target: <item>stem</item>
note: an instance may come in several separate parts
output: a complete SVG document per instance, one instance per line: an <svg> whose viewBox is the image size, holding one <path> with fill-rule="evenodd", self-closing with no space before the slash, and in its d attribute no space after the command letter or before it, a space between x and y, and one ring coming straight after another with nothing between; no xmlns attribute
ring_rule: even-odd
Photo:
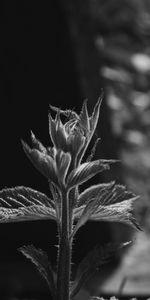
<svg viewBox="0 0 150 300"><path fill-rule="evenodd" d="M73 216L73 209L76 203L76 188L74 188L70 191L69 196L69 222L70 234L71 236L72 230L72 226L73 218L72 214Z"/></svg>
<svg viewBox="0 0 150 300"><path fill-rule="evenodd" d="M69 292L70 288L70 283L71 263L71 243L69 239L70 232L69 215L69 213L68 192L64 189L62 191L62 220L61 218L62 225L59 242L58 264L57 267L57 285L56 300L70 300Z"/></svg>

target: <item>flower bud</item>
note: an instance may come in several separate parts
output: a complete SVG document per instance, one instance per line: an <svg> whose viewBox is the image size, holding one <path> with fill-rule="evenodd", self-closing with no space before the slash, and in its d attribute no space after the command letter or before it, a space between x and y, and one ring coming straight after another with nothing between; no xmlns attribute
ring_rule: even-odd
<svg viewBox="0 0 150 300"><path fill-rule="evenodd" d="M76 160L76 159L78 155L78 154L83 147L84 146L85 138L85 137L78 132L74 134L72 134L69 136L68 137L67 142L71 153L74 160Z"/></svg>
<svg viewBox="0 0 150 300"><path fill-rule="evenodd" d="M57 184L58 180L57 181L56 170L56 164L54 160L50 155L39 151L40 150L35 149L31 149L27 144L22 141L23 148L27 156L38 171L39 171L47 178L51 180L55 183Z"/></svg>
<svg viewBox="0 0 150 300"><path fill-rule="evenodd" d="M59 149L56 154L55 160L56 160L57 175L58 177L59 182L65 185L65 179L70 165L71 159L71 155L68 153L66 153Z"/></svg>

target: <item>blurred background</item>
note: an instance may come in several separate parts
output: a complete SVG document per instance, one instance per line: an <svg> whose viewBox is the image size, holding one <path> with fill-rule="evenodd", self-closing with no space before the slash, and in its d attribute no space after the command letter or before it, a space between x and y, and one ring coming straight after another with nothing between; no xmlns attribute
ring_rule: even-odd
<svg viewBox="0 0 150 300"><path fill-rule="evenodd" d="M134 238L134 245L115 257L112 262L102 268L84 288L76 299L88 299L90 293L118 293L121 286L122 294L150 294L150 183L150 56L150 0L89 0L75 1L60 0L49 2L8 0L0 2L0 30L1 36L0 59L0 97L1 101L0 118L0 133L1 137L0 158L1 175L0 188L12 187L21 185L28 186L48 194L47 182L33 167L25 156L20 143L21 138L30 144L30 129L45 145L49 145L48 118L49 103L62 108L72 108L79 112L84 99L88 97L88 105L90 113L101 92L101 88L105 91L102 105L100 118L96 134L101 137L101 141L97 149L96 156L102 158L121 159L121 163L112 167L110 171L95 180L106 182L113 179L118 183L123 183L131 190L141 196L135 207L135 214L145 230L141 233L136 233L128 227L124 225L102 223L94 224L89 223L82 228L76 237L73 256L74 264L74 269L88 251L92 249L97 242L102 244L112 241L126 241ZM25 223L0 225L0 292L7 297L23 295L25 293L42 295L48 293L46 285L38 275L32 265L17 252L17 248L25 244L32 244L47 251L54 266L56 262L57 231L54 222L44 222Z"/></svg>

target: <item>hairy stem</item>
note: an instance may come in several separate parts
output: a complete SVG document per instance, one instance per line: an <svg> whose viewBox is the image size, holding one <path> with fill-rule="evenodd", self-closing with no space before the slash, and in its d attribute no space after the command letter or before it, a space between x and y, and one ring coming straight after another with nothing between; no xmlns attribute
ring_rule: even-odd
<svg viewBox="0 0 150 300"><path fill-rule="evenodd" d="M71 243L69 239L70 229L69 215L69 211L68 194L66 190L62 190L62 225L60 234L59 245L58 261L57 272L57 287L56 300L70 300L69 291L70 287L70 283L71 263Z"/></svg>

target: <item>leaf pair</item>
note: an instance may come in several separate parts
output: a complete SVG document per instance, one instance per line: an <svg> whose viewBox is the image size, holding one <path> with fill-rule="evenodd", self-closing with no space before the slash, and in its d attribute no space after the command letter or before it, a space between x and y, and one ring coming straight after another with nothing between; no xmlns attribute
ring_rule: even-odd
<svg viewBox="0 0 150 300"><path fill-rule="evenodd" d="M76 233L79 228L85 224L88 220L101 221L105 220L125 223L139 229L140 228L133 215L133 204L139 198L132 193L127 191L125 187L121 185L117 185L113 182L109 183L95 185L87 189L80 194L77 200L78 207L73 209L73 218L75 222L77 220L72 236ZM20 186L14 188L4 189L0 191L0 222L14 222L35 220L50 219L57 221L56 210L55 211L56 204L44 194L27 187ZM83 181L87 174L86 168L83 168L79 173L75 173L74 180L78 180L78 183ZM101 169L105 168L105 164L104 166L92 164L93 172L94 173Z"/></svg>
<svg viewBox="0 0 150 300"><path fill-rule="evenodd" d="M31 188L27 187L19 186L19 187L4 189L0 191L0 222L14 222L46 219L50 219L57 220L55 208L56 208L56 203L44 194L38 191L36 191ZM81 184L93 176L97 173L105 169L109 168L109 165L100 160L92 162L83 164L76 169L71 172L67 183L70 188L75 186ZM61 160L59 163L59 167L61 170Z"/></svg>
<svg viewBox="0 0 150 300"><path fill-rule="evenodd" d="M58 226L59 243L58 262L57 268L59 273L57 283L58 292L57 297L53 272L47 256L42 250L38 249L31 245L20 248L21 252L34 263L39 271L47 282L54 300L61 297L65 300L69 300L69 284L70 280L69 276L69 259L72 246L72 239L79 228L85 224L88 220L99 221L112 221L125 223L134 227L140 229L133 215L133 204L137 197L133 193L127 192L126 188L121 185L117 185L113 182L91 186L79 194L79 186L100 172L109 169L111 163L117 162L114 160L100 160L91 161L95 152L97 140L90 155L85 163L81 162L95 131L97 125L101 103L101 99L99 99L94 108L92 115L89 115L86 100L83 104L82 109L79 115L72 111L69 116L67 111L63 111L54 107L50 107L57 112L54 120L49 114L49 130L52 146L47 148L31 133L31 137L33 148L30 148L27 144L23 142L23 147L26 154L34 166L47 178L53 199L51 199L44 194L27 187L20 186L13 188L3 189L0 193L0 222L13 222L50 219L55 220ZM71 290L71 298L77 293L84 282L121 246L115 245L109 245L104 248L98 246L93 249L81 263L78 269L76 278ZM60 118L60 114L65 114L69 120L63 124ZM66 273L68 277L67 282L66 282ZM61 286L59 290L59 283Z"/></svg>
<svg viewBox="0 0 150 300"><path fill-rule="evenodd" d="M80 289L94 274L103 264L108 263L114 254L122 248L129 245L132 242L128 242L124 243L115 243L107 244L103 246L98 246L100 245L95 246L93 250L88 253L86 257L82 260L78 267L75 279L71 287L70 294L70 299L71 299L78 293ZM50 290L53 299L55 299L56 292L56 288L53 269L48 259L47 255L44 251L40 249L36 249L33 245L27 245L29 246L24 246L18 249L21 253L31 260L33 264L34 264L41 275L46 281Z"/></svg>

